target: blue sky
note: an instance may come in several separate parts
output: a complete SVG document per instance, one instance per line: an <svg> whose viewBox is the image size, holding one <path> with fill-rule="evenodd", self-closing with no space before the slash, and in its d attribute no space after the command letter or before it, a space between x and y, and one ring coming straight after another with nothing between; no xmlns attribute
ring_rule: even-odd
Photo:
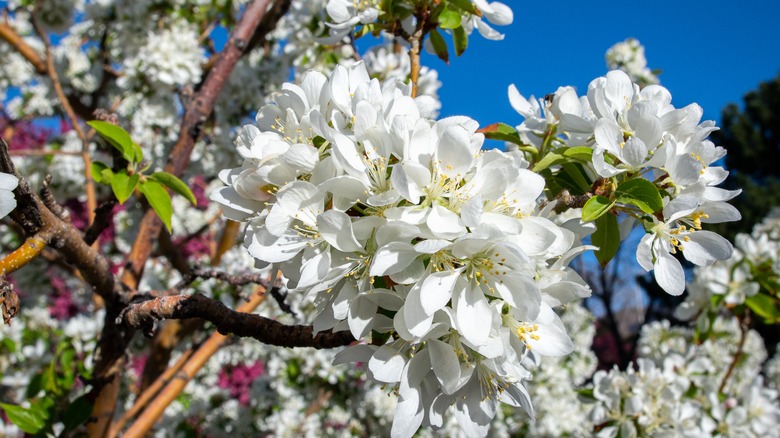
<svg viewBox="0 0 780 438"><path fill-rule="evenodd" d="M637 38L645 46L649 67L662 69L661 82L672 93L674 105L679 108L695 101L703 107L707 119L719 120L722 107L730 102L740 102L743 95L757 86L759 82L774 78L780 71L780 2L773 0L745 0L738 2L719 0L655 0L651 2L608 1L529 1L503 0L514 10L515 18L512 26L498 27L507 37L502 41L489 41L476 34L469 39L470 47L461 58L452 57L449 66L432 57L425 57L424 64L437 69L443 85L440 91L443 116L461 114L471 116L483 126L500 120L515 126L523 120L510 107L506 94L507 85L514 83L523 95L541 97L564 85L576 86L579 94L585 94L589 81L606 73L604 54L612 44L630 37Z"/></svg>

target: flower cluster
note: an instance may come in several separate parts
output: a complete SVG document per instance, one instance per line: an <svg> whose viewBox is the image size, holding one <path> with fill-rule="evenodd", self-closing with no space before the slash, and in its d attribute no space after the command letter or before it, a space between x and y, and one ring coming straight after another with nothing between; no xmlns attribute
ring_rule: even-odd
<svg viewBox="0 0 780 438"><path fill-rule="evenodd" d="M536 199L541 196L545 181L502 151L480 151L484 138L473 119L453 117L434 122L424 117L431 109L428 96L410 97L407 84L370 80L363 64L348 67L337 67L329 77L310 71L299 86L285 83L284 91L258 112L257 126L246 125L235 143L244 165L219 174L227 186L211 194L231 219L248 222L244 245L260 264L280 263L291 290L315 296L319 310L314 322L315 330L350 330L356 339L372 342L350 347L336 357L336 362L365 362L373 379L392 385L400 395L392 434L410 437L422 423L441 427L444 411L454 404L460 425L470 434L484 434L501 401L532 411L523 381L531 375L520 362L530 352L557 357L571 352L572 344L553 307L590 294L578 275L566 267L571 258L585 249L577 244L580 236L550 220L551 208L537 211Z"/></svg>
<svg viewBox="0 0 780 438"><path fill-rule="evenodd" d="M625 238L629 229L638 223L647 231L637 250L637 259L644 270L653 270L658 284L670 294L680 295L685 287L685 277L681 265L674 255L680 251L689 262L702 266L731 257L732 246L726 239L712 232L702 230L702 223L716 223L741 219L739 212L726 202L740 192L716 188L729 174L724 168L711 165L726 154L725 150L706 139L709 133L717 129L711 121L700 122L702 110L696 103L677 110L671 103L671 94L660 85L651 85L640 90L623 71L616 70L591 82L586 97L579 98L572 87L563 87L543 101L525 100L513 85L509 91L510 103L526 120L517 128L523 142L531 146L534 154L541 156L534 169L540 169L542 164L549 165L545 155L583 153L588 157L582 163L584 171L596 178L593 187L585 187L595 193L591 205L608 207L600 210L602 216L608 211L626 214L618 237Z"/></svg>
<svg viewBox="0 0 780 438"><path fill-rule="evenodd" d="M647 67L647 60L645 56L645 48L636 38L629 38L624 41L615 44L606 51L606 64L610 70L618 69L626 72L633 81L643 86L660 83L656 73Z"/></svg>
<svg viewBox="0 0 780 438"><path fill-rule="evenodd" d="M780 413L777 390L766 386L758 372L766 354L760 336L751 330L743 346L739 347L739 330L736 319L716 319L714 330L718 335L700 345L692 344L693 330L670 328L667 322L650 324L643 329L636 369L599 371L594 374L591 397L596 401L590 413L593 430L603 437L628 436L761 436L777 430L780 425ZM742 359L733 363L734 355L740 347ZM729 366L734 366L733 374L729 375Z"/></svg>
<svg viewBox="0 0 780 438"><path fill-rule="evenodd" d="M326 40L332 43L340 40L358 26L371 24L388 20L388 11L382 10L383 3L377 0L328 0L325 7L328 15L331 20L328 24L331 28L330 37ZM514 17L511 8L501 2L489 2L485 0L471 0L457 4L462 11L459 26L450 26L462 28L466 35L471 35L475 28L484 38L492 40L502 40L505 36L494 29L491 25L505 26L512 24ZM401 14L402 19L401 23L406 33L413 34L416 24L414 15ZM432 1L430 9L435 9Z"/></svg>
<svg viewBox="0 0 780 438"><path fill-rule="evenodd" d="M676 312L677 317L684 320L697 318L697 327L706 331L711 316L726 309L739 312L740 308L746 306L768 322L776 322L780 316L780 310L773 303L780 291L780 209L775 209L760 223L755 226L751 234L737 234L736 239L736 248L731 258L716 263L708 267L700 267L695 270L693 281L688 285L688 295Z"/></svg>

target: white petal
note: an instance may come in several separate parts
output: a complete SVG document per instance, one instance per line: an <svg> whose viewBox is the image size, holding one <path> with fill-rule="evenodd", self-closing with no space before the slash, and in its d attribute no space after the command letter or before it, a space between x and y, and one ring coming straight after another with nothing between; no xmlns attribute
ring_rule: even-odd
<svg viewBox="0 0 780 438"><path fill-rule="evenodd" d="M464 281L456 287L453 296L454 300L453 307L454 308L459 332L474 345L478 346L486 344L491 329L492 311L484 295L478 287L473 287Z"/></svg>
<svg viewBox="0 0 780 438"><path fill-rule="evenodd" d="M350 330L355 339L361 340L369 333L372 327L373 318L377 315L377 305L364 295L358 295L353 301L349 307L348 321Z"/></svg>
<svg viewBox="0 0 780 438"><path fill-rule="evenodd" d="M657 282L661 288L671 295L681 295L685 288L685 276L681 264L672 255L662 249L661 251L656 252L656 261L654 267L654 275Z"/></svg>
<svg viewBox="0 0 780 438"><path fill-rule="evenodd" d="M382 276L400 272L411 264L417 256L417 253L410 244L402 242L392 242L392 243L382 246L374 255L370 269L369 276Z"/></svg>
<svg viewBox="0 0 780 438"><path fill-rule="evenodd" d="M460 362L451 345L438 340L430 340L427 344L428 350L430 354L431 366L445 393L452 394L459 387L460 377Z"/></svg>
<svg viewBox="0 0 780 438"><path fill-rule="evenodd" d="M324 240L337 249L343 252L362 252L363 248L358 242L354 234L350 217L345 213L333 210L329 210L317 216L317 227Z"/></svg>
<svg viewBox="0 0 780 438"><path fill-rule="evenodd" d="M688 241L682 242L684 249L683 254L686 259L699 266L707 266L718 260L725 260L729 258L733 252L733 246L728 240L713 232L707 231L697 231L687 235Z"/></svg>
<svg viewBox="0 0 780 438"><path fill-rule="evenodd" d="M394 383L399 381L406 362L402 354L398 351L398 347L394 343L382 346L376 351L368 362L368 369L372 372L373 378L381 382L390 383Z"/></svg>
<svg viewBox="0 0 780 438"><path fill-rule="evenodd" d="M433 235L438 238L445 239L454 239L466 233L466 229L460 217L455 213L440 205L436 204L431 209L426 222Z"/></svg>
<svg viewBox="0 0 780 438"><path fill-rule="evenodd" d="M446 305L451 299L455 283L465 268L460 268L453 271L444 271L432 273L423 281L420 296L420 303L427 316L431 315Z"/></svg>
<svg viewBox="0 0 780 438"><path fill-rule="evenodd" d="M378 347L372 345L360 344L349 346L335 355L332 363L336 365L355 362L368 362Z"/></svg>

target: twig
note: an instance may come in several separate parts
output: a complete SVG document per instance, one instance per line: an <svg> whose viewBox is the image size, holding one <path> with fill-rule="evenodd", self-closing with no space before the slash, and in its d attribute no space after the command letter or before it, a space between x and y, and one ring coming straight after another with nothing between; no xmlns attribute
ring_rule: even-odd
<svg viewBox="0 0 780 438"><path fill-rule="evenodd" d="M84 236L84 240L88 245L92 245L99 237L101 233L111 225L113 216L112 217L113 208L117 205L117 201L114 199L109 199L101 204L95 211L95 218L93 222L85 232Z"/></svg>
<svg viewBox="0 0 780 438"><path fill-rule="evenodd" d="M424 26L425 22L422 18L422 14L417 14L417 27L414 33L410 37L409 39L411 46L409 53L411 65L410 79L412 84L411 97L416 97L418 93L418 88L419 76L421 68L420 58L421 54L421 45L425 35L424 32Z"/></svg>
<svg viewBox="0 0 780 438"><path fill-rule="evenodd" d="M211 299L199 294L153 298L127 307L117 319L116 324L124 324L131 328L148 330L156 320L175 319L202 318L214 324L220 334L231 334L241 337L251 337L266 344L287 347L312 347L320 349L349 345L354 339L349 331L331 333L333 332L314 334L312 327L299 325L288 326L274 320L257 315L233 311L217 300Z"/></svg>
<svg viewBox="0 0 780 438"><path fill-rule="evenodd" d="M59 205L50 189L52 177L49 173L44 178L43 185L40 191L40 197L44 205L53 213L64 222L70 223L71 221L70 214L68 210Z"/></svg>
<svg viewBox="0 0 780 438"><path fill-rule="evenodd" d="M33 260L40 255L50 237L43 233L40 233L30 237L17 249L0 260L0 275L6 275L12 273Z"/></svg>
<svg viewBox="0 0 780 438"><path fill-rule="evenodd" d="M95 210L97 206L95 188L91 173L91 166L92 162L89 152L89 140L81 126L78 118L72 107L68 98L65 94L54 65L51 43L50 39L45 30L41 28L35 13L32 18L33 26L44 44L45 50L45 54L46 70L51 81L56 94L73 128L82 142L82 149L81 154L84 165L85 191L87 198L88 222L90 225L94 220Z"/></svg>
<svg viewBox="0 0 780 438"><path fill-rule="evenodd" d="M37 73L43 75L47 74L47 68L46 63L42 57L30 46L22 38L11 26L6 23L0 23L0 37L11 45L22 56L33 66Z"/></svg>
<svg viewBox="0 0 780 438"><path fill-rule="evenodd" d="M83 153L74 151L54 150L50 150L28 149L19 149L10 151L10 156L46 156L50 155L54 156L58 155L69 156L81 156Z"/></svg>
<svg viewBox="0 0 780 438"><path fill-rule="evenodd" d="M748 330L749 315L747 310L743 318L739 318L740 338L737 349L729 366L719 386L718 391L719 394L723 394L726 386L736 367L739 362L744 351L744 346Z"/></svg>
<svg viewBox="0 0 780 438"><path fill-rule="evenodd" d="M222 256L235 245L240 229L240 223L232 220L227 220L224 225L223 231L220 237L218 245L212 257L212 261L211 262L212 266L217 266L220 264Z"/></svg>

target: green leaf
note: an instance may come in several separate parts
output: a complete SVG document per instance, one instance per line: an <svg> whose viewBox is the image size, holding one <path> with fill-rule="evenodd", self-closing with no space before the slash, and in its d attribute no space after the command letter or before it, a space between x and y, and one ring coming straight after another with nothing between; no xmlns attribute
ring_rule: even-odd
<svg viewBox="0 0 780 438"><path fill-rule="evenodd" d="M615 201L611 201L607 198L601 195L592 197L584 204L582 211L582 221L587 222L594 221L609 211L615 203Z"/></svg>
<svg viewBox="0 0 780 438"><path fill-rule="evenodd" d="M780 309L778 309L778 303L774 298L764 293L759 293L750 297L745 300L745 304L756 314L763 318L765 324L774 324L780 322Z"/></svg>
<svg viewBox="0 0 780 438"><path fill-rule="evenodd" d="M98 161L94 161L91 165L91 172L92 178L95 182L100 183L104 182L102 176L104 171L108 170L112 176L113 173L110 168L104 163ZM109 182L110 184L110 179Z"/></svg>
<svg viewBox="0 0 780 438"><path fill-rule="evenodd" d="M446 44L443 38L437 29L433 29L430 33L430 38L434 51L439 58L446 63L449 63L449 58L448 49Z"/></svg>
<svg viewBox="0 0 780 438"><path fill-rule="evenodd" d="M96 130L96 132L118 150L122 153L123 158L132 163L138 163L144 158L140 147L133 142L128 132L119 126L109 123L95 120L87 122L89 126Z"/></svg>
<svg viewBox="0 0 780 438"><path fill-rule="evenodd" d="M443 29L453 29L459 27L461 24L461 14L456 11L452 9L444 9L438 17L439 27Z"/></svg>
<svg viewBox="0 0 780 438"><path fill-rule="evenodd" d="M171 173L165 172L156 172L148 177L160 183L169 188L176 193L182 196L194 205L197 205L197 201L192 191L184 182Z"/></svg>
<svg viewBox="0 0 780 438"><path fill-rule="evenodd" d="M122 204L129 198L138 184L140 178L139 174L128 175L127 170L123 170L114 174L111 180L111 187L118 201Z"/></svg>
<svg viewBox="0 0 780 438"><path fill-rule="evenodd" d="M540 160L535 164L532 170L537 173L548 168L550 166L558 164L566 160L564 158L561 154L555 153L548 153Z"/></svg>
<svg viewBox="0 0 780 438"><path fill-rule="evenodd" d="M478 131L484 134L486 138L490 139L510 142L516 144L521 145L522 141L516 129L509 125L502 123L495 123L482 128Z"/></svg>
<svg viewBox="0 0 780 438"><path fill-rule="evenodd" d="M636 178L619 184L615 192L617 201L621 203L634 205L640 208L644 212L650 214L657 212L663 209L663 202L658 188L651 182L643 178Z"/></svg>
<svg viewBox="0 0 780 438"><path fill-rule="evenodd" d="M90 418L93 405L87 399L87 395L85 394L74 400L66 409L62 419L65 431L72 431L85 422Z"/></svg>
<svg viewBox="0 0 780 438"><path fill-rule="evenodd" d="M563 172L558 176L564 177L568 177L574 185L573 190L574 194L580 195L588 192L591 188L592 183L580 164L568 161L564 161L561 165Z"/></svg>
<svg viewBox="0 0 780 438"><path fill-rule="evenodd" d="M620 241L620 234L616 216L611 214L606 214L598 218L595 223L597 228L591 237L592 244L600 248L594 253L598 261L603 269L615 255L617 252Z"/></svg>
<svg viewBox="0 0 780 438"><path fill-rule="evenodd" d="M592 158L593 149L589 147L585 146L569 147L563 151L562 155L569 158L586 162L590 162Z"/></svg>
<svg viewBox="0 0 780 438"><path fill-rule="evenodd" d="M453 39L457 57L458 56L461 56L465 51L468 46L468 36L462 26L453 29Z"/></svg>
<svg viewBox="0 0 780 438"><path fill-rule="evenodd" d="M4 410L10 421L25 433L36 434L44 428L46 424L46 419L40 411L30 409L26 409L20 406L2 403L0 403L0 407Z"/></svg>
<svg viewBox="0 0 780 438"><path fill-rule="evenodd" d="M139 185L139 190L143 193L150 205L160 218L170 233L171 230L171 222L173 210L170 196L161 183L151 180L147 180Z"/></svg>
<svg viewBox="0 0 780 438"><path fill-rule="evenodd" d="M449 0L449 3L473 15L481 15L480 12L476 8L472 1L468 0Z"/></svg>

